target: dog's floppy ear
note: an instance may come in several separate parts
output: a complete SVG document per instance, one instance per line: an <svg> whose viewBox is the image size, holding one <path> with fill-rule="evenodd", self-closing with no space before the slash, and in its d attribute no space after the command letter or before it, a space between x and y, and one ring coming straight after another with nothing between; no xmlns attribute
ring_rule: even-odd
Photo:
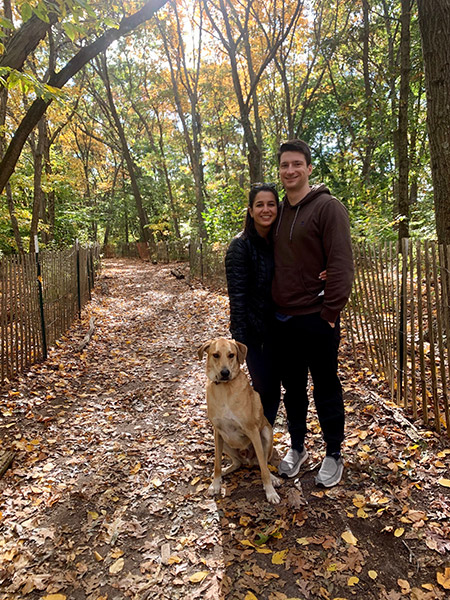
<svg viewBox="0 0 450 600"><path fill-rule="evenodd" d="M235 343L237 347L237 351L238 361L241 364L243 364L247 355L247 347L245 344L238 342L234 340L234 344Z"/></svg>
<svg viewBox="0 0 450 600"><path fill-rule="evenodd" d="M203 344L203 345L199 347L197 351L198 353L198 358L201 360L203 356L204 353L208 350L211 343L211 340L208 341Z"/></svg>

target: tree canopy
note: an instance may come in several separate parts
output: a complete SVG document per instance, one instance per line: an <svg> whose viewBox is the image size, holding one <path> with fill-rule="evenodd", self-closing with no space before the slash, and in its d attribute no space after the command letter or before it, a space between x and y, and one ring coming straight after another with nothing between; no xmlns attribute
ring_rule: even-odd
<svg viewBox="0 0 450 600"><path fill-rule="evenodd" d="M226 241L241 228L249 184L258 180L277 181L276 150L282 140L301 136L313 148L313 181L324 181L349 209L355 239L438 236L449 244L445 197L445 163L438 165L443 134L450 127L448 114L436 132L432 98L437 75L446 63L445 50L432 44L432 29L438 24L424 3L407 0L345 0L337 3L324 0L218 0L127 2L94 2L53 0L4 2L1 18L0 113L0 252L23 251L37 232L43 244L66 244L75 238L120 244L138 240L187 240L198 235L211 241ZM449 19L448 1L439 1L441 23ZM427 119L432 142L428 144Z"/></svg>

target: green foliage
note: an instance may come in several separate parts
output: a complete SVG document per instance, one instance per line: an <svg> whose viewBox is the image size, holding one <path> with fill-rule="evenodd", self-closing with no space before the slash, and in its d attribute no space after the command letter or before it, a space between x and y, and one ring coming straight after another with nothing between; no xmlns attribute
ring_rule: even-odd
<svg viewBox="0 0 450 600"><path fill-rule="evenodd" d="M206 212L204 216L209 242L227 242L243 228L245 217L247 204L243 190L235 184L231 183L216 190L214 194L208 199Z"/></svg>

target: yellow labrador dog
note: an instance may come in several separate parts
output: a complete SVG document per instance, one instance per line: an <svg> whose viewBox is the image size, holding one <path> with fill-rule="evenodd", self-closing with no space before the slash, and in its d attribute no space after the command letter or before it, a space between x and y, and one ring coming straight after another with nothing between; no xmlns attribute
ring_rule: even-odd
<svg viewBox="0 0 450 600"><path fill-rule="evenodd" d="M247 353L247 348L244 344L224 338L218 338L206 342L198 349L199 359L207 352L206 373L208 380L206 391L208 416L214 426L215 446L215 457L213 481L208 491L210 495L219 494L221 490L222 462L223 450L231 459L233 463L223 471L224 475L232 472L243 464L252 465L259 464L261 476L267 499L272 504L280 503L280 498L273 486L279 486L281 481L269 472L268 463L272 455L273 441L272 427L264 415L259 394L251 386L241 367Z"/></svg>

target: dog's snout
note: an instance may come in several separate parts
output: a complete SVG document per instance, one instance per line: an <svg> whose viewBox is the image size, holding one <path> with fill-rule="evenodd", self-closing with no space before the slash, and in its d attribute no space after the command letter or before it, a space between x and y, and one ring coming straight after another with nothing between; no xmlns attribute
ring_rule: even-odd
<svg viewBox="0 0 450 600"><path fill-rule="evenodd" d="M221 369L220 374L222 379L228 379L230 376L230 370L227 368L225 367Z"/></svg>

